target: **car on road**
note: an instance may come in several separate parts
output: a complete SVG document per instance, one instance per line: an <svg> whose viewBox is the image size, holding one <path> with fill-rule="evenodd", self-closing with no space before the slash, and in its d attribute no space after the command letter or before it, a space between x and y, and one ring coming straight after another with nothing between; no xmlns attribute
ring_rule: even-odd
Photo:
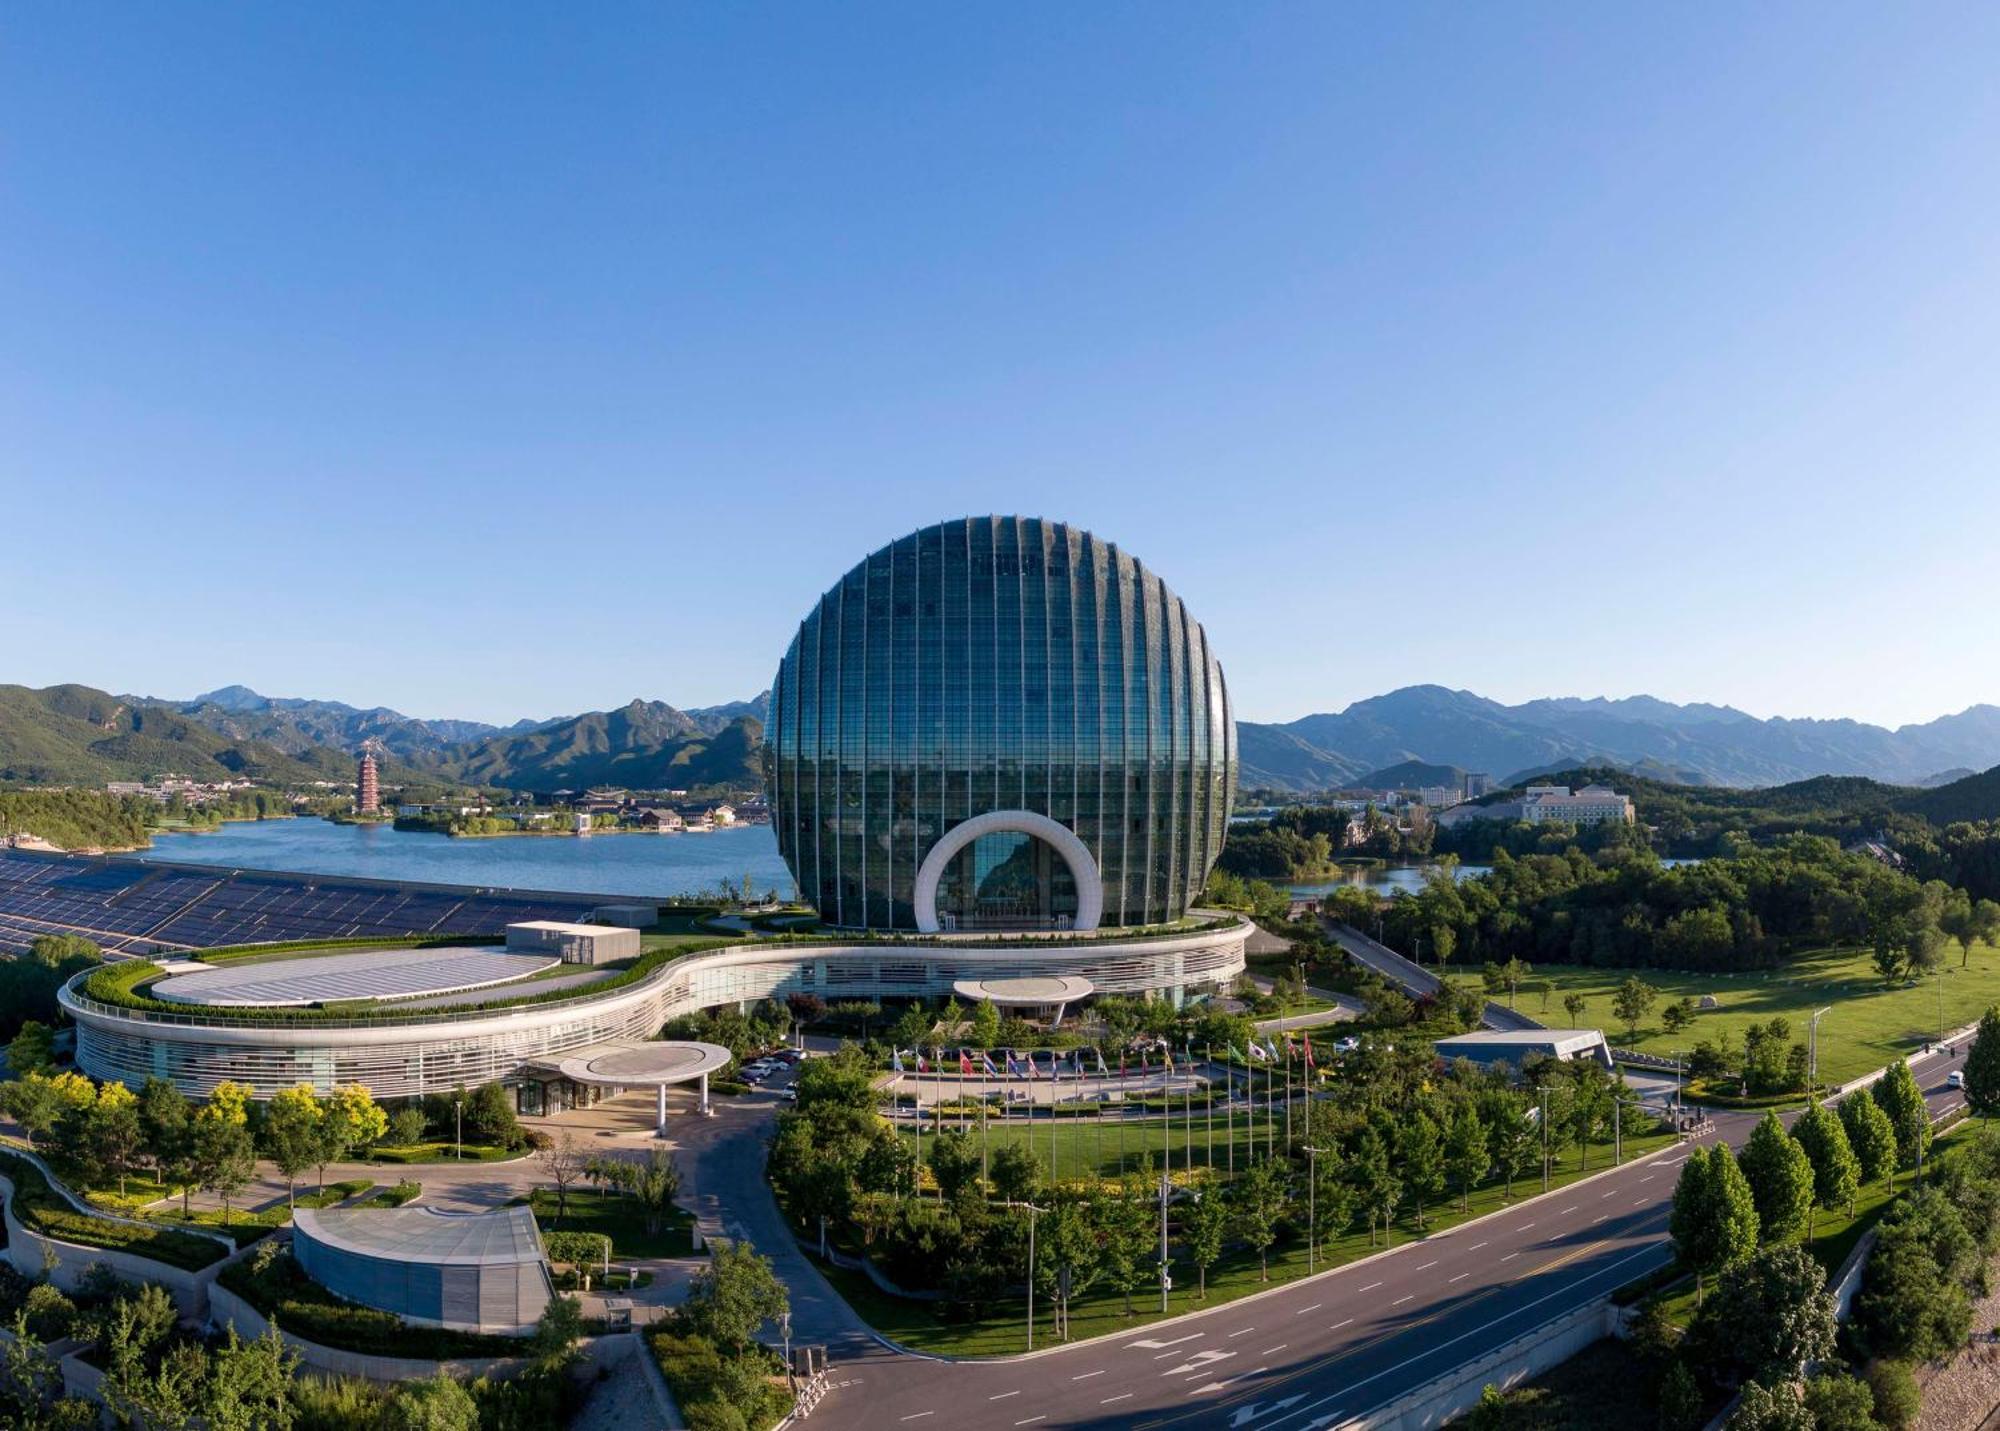
<svg viewBox="0 0 2000 1431"><path fill-rule="evenodd" d="M1946 1088L1956 1090L1963 1090L1965 1083L1964 1075L1962 1071L1955 1070L1948 1074L1946 1081Z"/></svg>

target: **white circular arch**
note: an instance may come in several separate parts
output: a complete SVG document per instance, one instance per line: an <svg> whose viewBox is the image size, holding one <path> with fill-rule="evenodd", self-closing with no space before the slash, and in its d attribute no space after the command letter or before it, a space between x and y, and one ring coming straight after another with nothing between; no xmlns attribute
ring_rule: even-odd
<svg viewBox="0 0 2000 1431"><path fill-rule="evenodd" d="M1069 868L1078 891L1078 909L1072 928L1078 932L1097 929L1102 916L1103 890L1098 868L1085 843L1072 831L1046 815L1019 809L984 812L953 827L926 855L917 871L914 893L914 914L919 933L940 932L937 905L938 885L953 857L983 835L997 833L1023 833L1045 842L1057 851Z"/></svg>

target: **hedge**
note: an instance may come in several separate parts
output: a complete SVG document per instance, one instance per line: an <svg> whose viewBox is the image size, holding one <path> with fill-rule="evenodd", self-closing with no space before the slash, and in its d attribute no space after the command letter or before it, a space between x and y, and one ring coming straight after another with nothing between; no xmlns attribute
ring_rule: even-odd
<svg viewBox="0 0 2000 1431"><path fill-rule="evenodd" d="M288 1253L279 1253L262 1272L253 1265L256 1257L231 1263L220 1272L218 1282L292 1335L332 1348L370 1355L436 1360L526 1355L525 1340L409 1324L390 1312L346 1302L309 1278Z"/></svg>
<svg viewBox="0 0 2000 1431"><path fill-rule="evenodd" d="M421 1183L405 1180L378 1192L362 1206L375 1207L400 1207L416 1198L421 1192Z"/></svg>
<svg viewBox="0 0 2000 1431"><path fill-rule="evenodd" d="M201 1270L228 1255L224 1247L210 1238L168 1229L148 1229L76 1211L55 1192L37 1165L12 1153L0 1152L0 1169L15 1185L12 1208L16 1220L29 1230L57 1240L133 1255L187 1270Z"/></svg>
<svg viewBox="0 0 2000 1431"><path fill-rule="evenodd" d="M295 1202L298 1207L321 1209L336 1205L371 1189L376 1185L372 1179L355 1179L335 1183L323 1190L297 1196Z"/></svg>
<svg viewBox="0 0 2000 1431"><path fill-rule="evenodd" d="M504 936L497 934L445 935L399 936L387 935L308 939L218 947L197 951L192 956L197 962L221 964L249 961L284 953L327 949L385 947L406 948L453 947L501 942Z"/></svg>

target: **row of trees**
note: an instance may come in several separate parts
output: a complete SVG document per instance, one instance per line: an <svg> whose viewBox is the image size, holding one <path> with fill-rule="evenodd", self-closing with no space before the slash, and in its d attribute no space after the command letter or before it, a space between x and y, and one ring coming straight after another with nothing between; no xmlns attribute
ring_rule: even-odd
<svg viewBox="0 0 2000 1431"><path fill-rule="evenodd" d="M1579 849L1516 858L1500 851L1490 873L1461 881L1440 870L1417 895L1390 901L1382 915L1386 940L1406 953L1422 949L1439 961L1528 961L1697 970L1732 970L1776 964L1792 951L1836 942L1872 946L1886 978L1934 966L1954 942L1964 958L1978 941L2000 936L2000 907L1935 881L1924 884L1866 855L1845 852L1831 839L1796 834L1768 847L1745 846L1698 863L1667 867L1650 850L1629 844L1591 856Z"/></svg>
<svg viewBox="0 0 2000 1431"><path fill-rule="evenodd" d="M270 1158L295 1192L297 1178L316 1168L323 1191L325 1166L383 1143L400 1147L420 1141L440 1119L448 1132L460 1118L473 1139L501 1142L522 1133L505 1089L496 1083L460 1095L439 1095L389 1111L377 1104L364 1084L341 1085L322 1096L305 1084L283 1091L264 1103L253 1101L248 1086L224 1080L205 1101L191 1101L163 1077L149 1078L136 1095L119 1082L96 1083L78 1072L33 1072L0 1085L0 1107L22 1127L30 1142L75 1185L124 1192L129 1178L143 1171L182 1191L184 1216L190 1193L197 1188L221 1198L227 1222L236 1196L252 1181L258 1156Z"/></svg>

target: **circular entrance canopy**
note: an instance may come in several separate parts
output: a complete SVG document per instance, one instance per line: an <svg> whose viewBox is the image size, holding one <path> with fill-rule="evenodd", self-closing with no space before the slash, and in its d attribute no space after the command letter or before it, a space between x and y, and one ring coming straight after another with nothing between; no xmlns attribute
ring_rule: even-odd
<svg viewBox="0 0 2000 1431"><path fill-rule="evenodd" d="M690 1081L721 1069L733 1057L727 1048L704 1042L658 1042L612 1041L583 1047L558 1062L560 1074L576 1083L624 1087L663 1086Z"/></svg>
<svg viewBox="0 0 2000 1431"><path fill-rule="evenodd" d="M953 991L962 998L988 1002L1001 1007L1043 1006L1073 1002L1091 995L1096 988L1089 979L1078 976L1049 976L999 979L971 979L956 981Z"/></svg>
<svg viewBox="0 0 2000 1431"><path fill-rule="evenodd" d="M925 856L917 871L914 890L914 916L919 933L937 933L940 929L937 907L938 886L953 857L984 835L1006 833L1024 833L1051 846L1066 862L1077 889L1078 906L1072 929L1079 932L1094 930L1102 919L1103 889L1097 866L1086 845L1072 830L1043 814L1017 809L983 813L953 826Z"/></svg>

